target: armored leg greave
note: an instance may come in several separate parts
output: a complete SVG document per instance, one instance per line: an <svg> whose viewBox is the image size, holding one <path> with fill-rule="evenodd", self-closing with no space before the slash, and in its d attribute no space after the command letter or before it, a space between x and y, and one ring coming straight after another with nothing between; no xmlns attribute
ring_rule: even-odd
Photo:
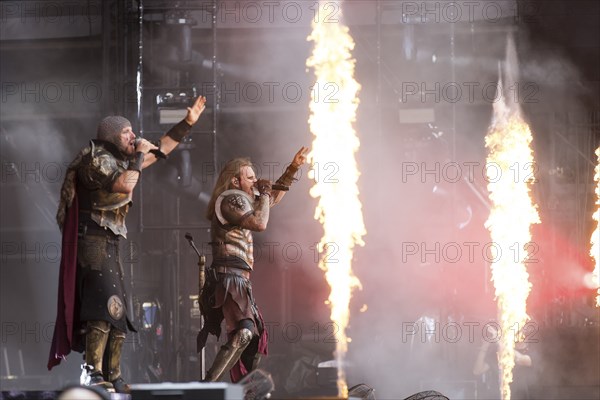
<svg viewBox="0 0 600 400"><path fill-rule="evenodd" d="M102 374L103 357L108 340L110 328L110 324L105 321L88 321L87 324L86 343L85 348L85 358L86 368L90 377L90 385L101 386L107 388L112 388L112 385L104 380Z"/></svg>
<svg viewBox="0 0 600 400"><path fill-rule="evenodd" d="M253 334L252 331L246 328L239 329L241 330L236 331L232 338L219 350L211 367L207 372L205 380L207 382L211 382L218 381L225 372L232 368L234 364L238 361L241 355L252 339Z"/></svg>
<svg viewBox="0 0 600 400"><path fill-rule="evenodd" d="M258 351L259 339L258 335L252 338L250 344L246 348L242 354L241 359L245 366L249 373L250 372L258 368L258 365L262 357L262 355Z"/></svg>
<svg viewBox="0 0 600 400"><path fill-rule="evenodd" d="M262 358L262 356L260 353L256 353L253 358L252 361L252 363L250 369L247 371L252 371L257 369L260 362Z"/></svg>
<svg viewBox="0 0 600 400"><path fill-rule="evenodd" d="M111 381L115 380L121 376L120 363L122 348L124 341L126 337L125 333L120 331L113 328L110 332L109 336L108 347L108 363L107 380Z"/></svg>
<svg viewBox="0 0 600 400"><path fill-rule="evenodd" d="M117 393L130 393L130 388L124 381L121 376L120 364L123 344L127 335L123 332L114 328L110 331L107 349L107 370L105 373L105 378L112 383Z"/></svg>
<svg viewBox="0 0 600 400"><path fill-rule="evenodd" d="M104 321L88 321L87 324L85 359L89 372L102 372L102 366L103 356L109 336L110 326L108 322Z"/></svg>

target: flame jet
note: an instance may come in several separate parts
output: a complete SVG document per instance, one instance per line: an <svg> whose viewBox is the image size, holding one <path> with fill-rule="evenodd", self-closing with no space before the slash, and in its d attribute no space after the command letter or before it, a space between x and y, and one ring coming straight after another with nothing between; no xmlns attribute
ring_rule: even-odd
<svg viewBox="0 0 600 400"><path fill-rule="evenodd" d="M360 287L360 282L351 269L354 245L364 245L362 237L366 234L357 184L359 172L355 158L360 143L353 126L359 101L357 96L360 89L359 83L354 79L355 61L352 57L354 42L347 27L339 20L328 18L318 18L312 22L312 32L307 40L314 42L313 51L306 64L314 70L316 81L311 95L309 125L314 137L309 158L313 165L313 172L322 169L327 171L327 176L312 175L315 182L309 193L319 201L314 216L323 226L324 234L318 246L321 257L319 264L331 288L328 300L331 310L330 317L334 325L336 344L335 356L338 368L338 396L347 399L348 393L343 362L349 341L346 332L349 322L349 306L352 290ZM331 0L318 4L323 9L331 6Z"/></svg>
<svg viewBox="0 0 600 400"><path fill-rule="evenodd" d="M485 144L488 151L486 168L489 194L493 206L485 225L490 232L494 250L492 257L491 269L498 309L498 317L500 326L498 362L501 373L501 399L510 400L510 387L513 377L515 342L523 334L521 330L529 319L526 309L526 303L531 287L526 266L531 235L530 229L531 225L540 222L537 208L530 196L531 186L534 180L534 156L531 147L532 135L528 125L522 118L518 103L512 99L504 97L502 90L502 79L500 79L496 100L493 105L493 120L485 140ZM504 73L507 87L513 87L518 82L516 50L512 39L508 39Z"/></svg>

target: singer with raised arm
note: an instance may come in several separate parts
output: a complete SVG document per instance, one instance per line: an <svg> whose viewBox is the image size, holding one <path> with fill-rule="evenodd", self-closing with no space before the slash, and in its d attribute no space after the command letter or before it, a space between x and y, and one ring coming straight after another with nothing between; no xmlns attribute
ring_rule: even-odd
<svg viewBox="0 0 600 400"><path fill-rule="evenodd" d="M225 319L227 335L227 342L221 347L205 377L204 381L217 381L229 369L232 382L236 382L252 370L256 368L261 355L266 355L268 339L263 320L253 297L250 279L254 264L252 232L260 232L265 230L269 221L270 207L279 202L290 187L298 170L306 161L307 148L302 147L295 155L291 163L280 178L274 184L264 179L257 180L251 161L247 158L237 158L227 162L221 171L209 202L206 217L211 223L211 243L213 259L211 266L206 270L206 280L200 303L205 323L198 336L198 353L204 347L209 333L219 337L221 332L221 321Z"/></svg>
<svg viewBox="0 0 600 400"><path fill-rule="evenodd" d="M140 178L142 170L175 149L181 140L189 134L205 108L206 98L200 96L188 110L186 117L167 132L159 141L158 146L136 136L129 121L122 116L108 116L99 122L96 138L80 151L69 166L62 187L57 216L57 221L62 233L62 255L60 269L57 314L55 328L47 369L54 367L72 351L84 352L86 384L121 393L129 393L129 387L121 375L120 362L122 346L128 330L135 330L128 319L123 281L124 277L119 254L119 240L128 236L125 221L132 199L132 193Z"/></svg>

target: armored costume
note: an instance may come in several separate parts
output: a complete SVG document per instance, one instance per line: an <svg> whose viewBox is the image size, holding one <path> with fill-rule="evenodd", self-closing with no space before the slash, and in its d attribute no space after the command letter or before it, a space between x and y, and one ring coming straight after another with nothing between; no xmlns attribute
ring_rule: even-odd
<svg viewBox="0 0 600 400"><path fill-rule="evenodd" d="M127 321L125 309L125 294L123 286L123 272L119 254L119 237L126 238L127 230L125 224L125 218L131 204L131 194L109 192L116 178L128 168L129 161L124 159L114 145L108 142L92 141L89 152L84 158L77 174L77 194L79 202L78 260L79 268L77 283L81 304L80 317L82 321L100 320L109 322L111 326L123 332L127 331Z"/></svg>
<svg viewBox="0 0 600 400"><path fill-rule="evenodd" d="M81 150L69 167L62 188L57 220L63 234L63 249L61 263L57 317L48 368L55 366L72 350L80 352L85 351L85 367L91 384L126 393L129 389L121 377L120 364L121 350L128 330L136 331L127 316L126 297L124 286L124 276L119 251L119 240L128 236L125 221L131 203L131 194L113 192L112 188L119 177L128 170L141 172L144 154L139 152L130 160L119 150L117 139L123 129L132 126L124 117L107 117L99 125L97 139L91 141L89 146ZM170 137L180 139L190 132L191 126L183 120L166 134Z"/></svg>
<svg viewBox="0 0 600 400"><path fill-rule="evenodd" d="M208 333L220 337L221 323L225 318L228 341L220 350L206 376L205 381L217 381L226 370L230 370L231 380L236 383L245 375L257 367L261 355L266 355L268 338L263 319L253 297L250 276L254 267L253 244L252 232L239 226L245 219L252 215L262 201L272 201L271 197L261 198L256 200L242 190L230 189L223 192L216 198L214 214L211 223L211 242L213 262L206 272L206 280L200 304L205 321L198 338L198 352L204 346ZM298 168L289 166L277 183L289 187Z"/></svg>

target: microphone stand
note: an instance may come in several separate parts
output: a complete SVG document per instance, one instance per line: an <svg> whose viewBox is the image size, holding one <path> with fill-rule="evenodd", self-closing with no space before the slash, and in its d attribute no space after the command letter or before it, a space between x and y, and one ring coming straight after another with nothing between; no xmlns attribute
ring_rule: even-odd
<svg viewBox="0 0 600 400"><path fill-rule="evenodd" d="M190 233L186 233L185 237L188 241L190 245L198 256L199 260L198 265L198 305L201 312L200 315L200 332L204 326L204 318L202 314L201 300L204 286L205 282L205 269L206 259L205 255L200 253L196 246ZM200 366L200 381L204 380L205 376L205 346L200 351L200 358L199 362Z"/></svg>

